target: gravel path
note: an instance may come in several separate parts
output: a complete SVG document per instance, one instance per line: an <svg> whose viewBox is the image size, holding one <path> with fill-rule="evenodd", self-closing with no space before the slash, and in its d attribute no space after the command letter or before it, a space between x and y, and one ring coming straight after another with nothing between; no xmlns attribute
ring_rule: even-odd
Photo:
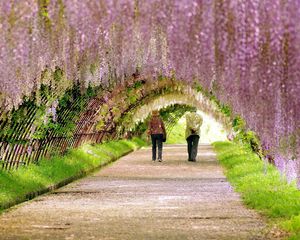
<svg viewBox="0 0 300 240"><path fill-rule="evenodd" d="M199 146L198 162L187 162L186 145L169 145L164 148L164 162L152 162L149 148L140 150L124 157L113 164L90 176L75 182L54 192L39 197L29 202L18 205L0 216L0 239L96 239L107 240L120 239L124 240L131 239L137 240L144 239L201 239L205 240L212 239L266 239L263 235L266 225L261 217L253 211L246 209L241 203L239 196L232 189L223 174L222 169L216 161L215 155L210 145L203 145Z"/></svg>

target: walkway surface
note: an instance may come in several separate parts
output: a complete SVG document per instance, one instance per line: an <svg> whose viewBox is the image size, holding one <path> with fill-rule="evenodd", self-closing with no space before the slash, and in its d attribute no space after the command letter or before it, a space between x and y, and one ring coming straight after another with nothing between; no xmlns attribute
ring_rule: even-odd
<svg viewBox="0 0 300 240"><path fill-rule="evenodd" d="M120 239L124 240L131 239L137 240L144 239L181 239L229 239L266 239L262 234L265 228L265 223L259 215L243 206L238 195L233 192L232 188L225 178L222 169L216 161L215 155L210 145L203 145L199 146L198 162L187 162L186 147L182 145L169 145L164 148L164 162L150 162L150 148L143 149L128 155L113 164L90 176L62 188L50 194L43 195L29 202L18 205L0 216L0 239L96 239L107 240Z"/></svg>

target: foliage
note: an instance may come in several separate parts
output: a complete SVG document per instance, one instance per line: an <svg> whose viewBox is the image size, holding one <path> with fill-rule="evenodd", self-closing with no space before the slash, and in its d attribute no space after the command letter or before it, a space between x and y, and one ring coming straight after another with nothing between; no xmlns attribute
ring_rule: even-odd
<svg viewBox="0 0 300 240"><path fill-rule="evenodd" d="M142 136L145 132L146 134L146 132L148 128L149 118L151 117L147 117L147 118L143 120L145 121L141 121L137 123L136 124L132 131L132 132L138 136Z"/></svg>
<svg viewBox="0 0 300 240"><path fill-rule="evenodd" d="M300 215L296 215L296 216L291 217L290 220L287 220L282 223L281 226L285 229L292 233L292 236L288 239L291 240L295 240L299 239L300 235Z"/></svg>
<svg viewBox="0 0 300 240"><path fill-rule="evenodd" d="M230 106L225 104L223 104L218 100L216 96L211 93L210 94L209 96L211 101L215 103L220 110L225 116L230 117L232 114L232 110Z"/></svg>
<svg viewBox="0 0 300 240"><path fill-rule="evenodd" d="M215 104L217 107L225 116L230 117L233 115L232 110L232 109L229 105L222 103L221 102L213 93L212 91L208 91L204 88L203 87L200 83L196 82L194 82L193 86L196 90L197 92L201 92L205 97L209 98L211 102Z"/></svg>
<svg viewBox="0 0 300 240"><path fill-rule="evenodd" d="M175 83L172 79L165 77L161 77L158 85L153 85L152 82L143 78L139 79L129 79L127 84L124 86L120 86L111 91L106 98L110 99L107 103L102 106L98 116L97 130L100 130L104 128L108 125L113 126L110 130L117 130L117 136L122 137L126 132L131 131L135 124L133 120L134 112L140 107L145 104L150 100L162 94L166 94L177 91L181 91L174 88L169 87L174 86L178 87L184 85L179 81Z"/></svg>
<svg viewBox="0 0 300 240"><path fill-rule="evenodd" d="M246 124L244 120L239 116L237 116L233 119L232 123L232 127L235 132L244 131L246 126Z"/></svg>
<svg viewBox="0 0 300 240"><path fill-rule="evenodd" d="M185 144L187 143L185 137L185 123L181 121L178 121L170 131L168 134L166 143L169 144Z"/></svg>
<svg viewBox="0 0 300 240"><path fill-rule="evenodd" d="M173 104L161 109L160 110L160 115L164 121L176 124L180 118L184 115L185 112L190 111L196 111L196 107L194 107L186 105L177 104Z"/></svg>
<svg viewBox="0 0 300 240"><path fill-rule="evenodd" d="M288 184L286 180L283 179L278 171L274 166L269 164L266 167L263 162L246 146L236 144L227 142L217 142L213 144L219 160L226 169L226 176L234 187L236 191L240 193L243 200L247 205L259 211L268 217L279 223L294 234L299 234L299 231L300 193L297 189L295 182L292 184Z"/></svg>
<svg viewBox="0 0 300 240"><path fill-rule="evenodd" d="M246 129L246 125L245 120L240 117L241 116L237 116L233 119L232 123L232 127L236 134L235 137L234 141L243 143L244 144L252 149L255 153L259 154L260 157L263 157L261 152L262 148L260 141L256 133L252 131Z"/></svg>
<svg viewBox="0 0 300 240"><path fill-rule="evenodd" d="M51 87L43 85L41 89L41 97L48 100L41 102L38 106L35 101L31 99L27 100L20 108L15 110L12 112L9 120L11 124L6 124L6 126L1 132L1 136L11 136L12 132L13 132L16 139L10 137L5 140L11 143L18 142L20 137L24 131L28 131L28 129L21 128L20 126L26 127L26 126L30 127L31 135L31 139L44 139L51 131L58 136L71 136L73 133L76 119L83 109L89 98L95 95L95 90L89 90L90 88L83 94L82 94L77 86L65 92L61 99L54 105L53 103L55 102L51 96ZM34 120L33 125L28 125L28 119L33 118ZM16 123L19 126L16 128ZM50 102L52 105L48 106ZM19 131L19 133L15 131Z"/></svg>
<svg viewBox="0 0 300 240"><path fill-rule="evenodd" d="M234 132L234 141L242 143L249 147L251 150L258 154L259 157L262 158L264 157L263 150L260 140L258 136L254 131L248 130L247 129L246 122L240 115L236 115L234 116L231 108L227 105L221 103L217 98L217 97L212 94L212 92L209 93L203 89L203 88L199 83L195 83L194 86L195 87L197 91L202 93L209 98L212 102L216 104L217 108L227 117L232 118L232 129Z"/></svg>

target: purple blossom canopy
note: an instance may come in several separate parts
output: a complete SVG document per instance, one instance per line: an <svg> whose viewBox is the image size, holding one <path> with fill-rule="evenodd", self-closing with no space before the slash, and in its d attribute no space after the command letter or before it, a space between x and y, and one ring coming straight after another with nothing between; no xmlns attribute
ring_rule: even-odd
<svg viewBox="0 0 300 240"><path fill-rule="evenodd" d="M20 105L24 96L29 96L40 88L41 84L47 84L47 78L41 78L41 74L45 69L54 70L57 66L66 73L65 85L69 86L79 81L83 86L107 84L111 81L116 83L123 81L137 69L144 74L154 76L175 74L176 78L191 83L197 82L218 97L222 102L231 106L234 112L241 115L251 129L258 133L265 146L280 146L282 141L291 142L283 155L279 154L277 160L282 163L281 157L290 160L299 157L300 93L300 0L275 1L245 0L210 0L149 0L145 1L123 0L114 1L110 0L16 0L0 2L0 101L2 110L9 110ZM90 70L93 65L93 74Z"/></svg>

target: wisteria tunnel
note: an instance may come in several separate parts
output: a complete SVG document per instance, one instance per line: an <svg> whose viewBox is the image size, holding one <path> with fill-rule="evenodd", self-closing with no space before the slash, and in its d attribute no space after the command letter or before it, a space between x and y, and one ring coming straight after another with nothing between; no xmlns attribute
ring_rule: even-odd
<svg viewBox="0 0 300 240"><path fill-rule="evenodd" d="M183 0L177 1L151 0L147 1L131 0L112 1L108 0L87 1L71 0L12 0L0 2L0 127L0 166L7 170L32 163L55 152L63 153L68 149L77 147L87 142L96 143L114 139L121 139L140 134L136 127L138 110L160 96L168 96L168 105L181 104L178 118L186 110L185 106L194 106L211 115L225 126L229 134L237 135L242 132L252 138L253 149L259 152L282 172L291 175L294 179L300 176L300 129L300 0L251 1L217 0Z"/></svg>
<svg viewBox="0 0 300 240"><path fill-rule="evenodd" d="M44 0L0 0L0 239L278 239L288 236L300 240L300 0ZM156 141L149 127L156 113L160 114L159 127L166 126L167 135L172 141L163 144L163 156L154 157ZM198 112L204 119L201 132L193 131L197 144L193 151L186 134L189 117ZM49 191L54 192L7 212L3 210ZM60 187L89 174L95 174L64 187ZM210 135L208 143L200 141L204 134Z"/></svg>

